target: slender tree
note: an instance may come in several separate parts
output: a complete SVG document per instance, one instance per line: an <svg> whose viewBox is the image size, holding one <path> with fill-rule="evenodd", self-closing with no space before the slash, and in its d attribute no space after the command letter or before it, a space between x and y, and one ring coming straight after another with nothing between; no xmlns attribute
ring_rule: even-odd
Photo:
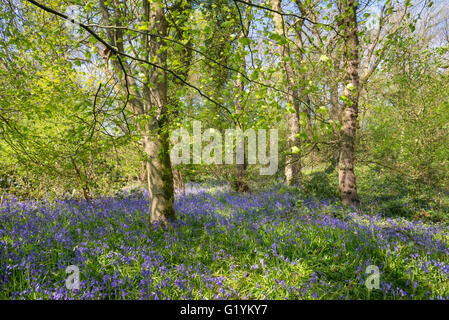
<svg viewBox="0 0 449 320"><path fill-rule="evenodd" d="M288 151L286 157L285 170L284 168L286 183L290 185L300 180L301 174L301 160L299 152L291 152L297 150L299 143L298 135L300 131L299 122L300 102L297 90L295 86L297 82L291 57L290 47L286 37L286 27L281 12L281 6L282 0L271 0L271 9L274 11L272 15L275 29L278 35L282 37L283 41L278 46L279 55L282 61L287 83L288 100L292 107L287 114L287 145Z"/></svg>

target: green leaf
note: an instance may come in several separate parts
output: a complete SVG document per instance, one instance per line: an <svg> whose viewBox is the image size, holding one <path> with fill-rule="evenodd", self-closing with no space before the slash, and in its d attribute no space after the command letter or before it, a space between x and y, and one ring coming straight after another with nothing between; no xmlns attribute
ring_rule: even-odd
<svg viewBox="0 0 449 320"><path fill-rule="evenodd" d="M239 42L243 44L241 45L247 46L251 44L251 40L249 38L245 37L242 38L241 39L240 37Z"/></svg>
<svg viewBox="0 0 449 320"><path fill-rule="evenodd" d="M291 149L291 153L293 154L297 154L301 151L300 150L297 146L293 146Z"/></svg>

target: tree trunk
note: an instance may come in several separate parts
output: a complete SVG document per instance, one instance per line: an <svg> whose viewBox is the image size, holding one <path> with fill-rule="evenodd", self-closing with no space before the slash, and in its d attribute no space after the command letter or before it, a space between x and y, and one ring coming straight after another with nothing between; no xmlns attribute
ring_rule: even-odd
<svg viewBox="0 0 449 320"><path fill-rule="evenodd" d="M358 6L356 0L345 0L343 3L343 11L344 17L343 21L344 27L344 56L346 67L346 80L344 92L345 99L342 114L341 141L341 145L339 161L339 189L341 201L349 205L355 206L359 205L359 199L357 191L356 177L354 171L354 149L356 134L358 110L359 88L359 72L358 35L357 18L356 14Z"/></svg>
<svg viewBox="0 0 449 320"><path fill-rule="evenodd" d="M245 144L245 137L243 141L244 146L242 152L243 150L243 164L236 164L236 174L233 189L238 192L247 192L250 190L247 179L247 159ZM243 125L241 117L244 111L244 102L243 95L245 94L244 87L244 80L241 74L238 74L236 86L238 90L238 93L236 101L236 113L237 119L236 123L243 132L245 129ZM251 8L250 6L246 6L244 22L242 26L242 30L239 35L239 39L247 37L248 35L250 24L250 20L249 15ZM244 73L246 70L246 57L243 57L241 63L240 68ZM238 48L239 52L243 52L245 48L243 44L239 40Z"/></svg>
<svg viewBox="0 0 449 320"><path fill-rule="evenodd" d="M160 222L165 225L171 224L176 218L174 207L174 195L173 176L169 151L169 138L167 112L167 78L165 72L156 68L152 68L148 74L149 84L146 88L149 92L144 94L145 106L145 114L151 116L152 120L148 121L145 127L144 142L144 150L147 156L146 162L148 185L150 201L149 211L150 215L149 220L150 224L152 224ZM155 30L162 37L167 36L167 24L163 6L157 2L148 3L149 25L149 30ZM158 65L165 66L167 62L167 55L166 50L161 48L166 44L159 37L150 35L149 44L149 57L156 57Z"/></svg>
<svg viewBox="0 0 449 320"><path fill-rule="evenodd" d="M247 181L246 172L247 166L246 153L246 149L244 144L243 150L242 148L243 154L243 164L236 164L236 168L237 170L234 185L234 190L238 192L249 192L249 186ZM239 75L238 86L239 90L239 94L236 103L236 113L238 117L243 111L242 98L244 91L244 87L243 80ZM244 131L243 125L240 125L240 130ZM245 144L245 139L243 136L243 143Z"/></svg>
<svg viewBox="0 0 449 320"><path fill-rule="evenodd" d="M144 117L146 121L137 123L138 131L142 137L145 169L149 195L149 224L160 223L164 225L170 225L176 218L174 207L174 197L173 176L169 153L169 139L167 111L167 79L165 71L147 64L133 67L124 60L121 64L116 57L111 57L114 72L119 75L122 92L130 93L128 107L134 115ZM158 2L152 2L146 0L142 2L144 18L148 23L149 29L158 35L142 34L140 40L142 44L142 59L148 60L152 59L158 66L167 66L167 51L162 48L165 44L161 37L167 37L167 25L163 5ZM124 13L116 0L107 6L104 0L99 0L105 25L121 26ZM115 29L111 28L106 30L110 41L119 51L124 52L125 48L123 41L123 31L119 28ZM136 79L138 73L144 74L146 80L139 84ZM126 78L124 73L126 69Z"/></svg>
<svg viewBox="0 0 449 320"><path fill-rule="evenodd" d="M170 225L176 218L174 207L174 194L173 177L170 160L169 152L168 133L159 133L152 136L148 135L144 136L144 151L147 156L146 162L146 166L148 186L150 203L149 208L149 224L160 223L164 225Z"/></svg>
<svg viewBox="0 0 449 320"><path fill-rule="evenodd" d="M238 192L246 192L250 191L246 176L246 172L247 166L246 160L244 162L246 163L242 164L237 164L237 169L236 178L234 186L234 190Z"/></svg>
<svg viewBox="0 0 449 320"><path fill-rule="evenodd" d="M181 170L173 169L172 168L173 174L173 178L174 190L180 192L181 194L185 194L185 187L183 181L182 175L180 171Z"/></svg>
<svg viewBox="0 0 449 320"><path fill-rule="evenodd" d="M338 100L339 95L338 88L338 84L333 82L333 79L330 79L328 83L330 94L330 99L329 101L331 109L331 118L333 122L333 131L332 135L334 144L332 145L331 150L330 160L332 165L334 169L338 168L339 159L340 155L340 146L338 142L341 141L340 134L341 133L336 124L342 123L342 112L340 104ZM334 61L334 66L336 63Z"/></svg>
<svg viewBox="0 0 449 320"><path fill-rule="evenodd" d="M289 103L293 106L294 112L290 113L287 113L287 128L288 132L287 137L287 150L284 173L287 185L291 185L301 180L301 158L299 153L295 154L291 154L292 147L299 146L299 142L298 135L300 131L299 124L299 112L300 108L299 103L299 99L297 91L294 87L295 81L295 77L292 65L290 60L286 60L282 59L289 56L289 48L288 44L278 45L280 58L283 60L283 64L287 80L288 98ZM284 36L286 35L282 16L277 13L273 13L273 20L275 27L277 33ZM271 6L273 10L281 12L281 0L271 0Z"/></svg>
<svg viewBox="0 0 449 320"><path fill-rule="evenodd" d="M293 147L299 145L299 140L297 136L299 133L299 119L297 113L287 113L287 125L288 129L287 140L287 149L289 153L286 154L285 167L284 172L287 185L292 185L301 180L301 159L300 154L292 154L291 152Z"/></svg>
<svg viewBox="0 0 449 320"><path fill-rule="evenodd" d="M90 194L90 190L89 185L87 174L85 175L85 179L83 179L83 176L76 163L75 159L72 156L71 160L75 170L77 176L80 181L82 192L83 190L83 195L86 201L90 203L92 202Z"/></svg>

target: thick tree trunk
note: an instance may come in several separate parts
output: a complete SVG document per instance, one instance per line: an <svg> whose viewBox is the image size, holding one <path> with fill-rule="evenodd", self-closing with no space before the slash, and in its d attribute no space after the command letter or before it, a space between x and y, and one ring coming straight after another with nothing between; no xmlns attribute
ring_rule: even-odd
<svg viewBox="0 0 449 320"><path fill-rule="evenodd" d="M149 220L150 224L159 223L166 225L170 225L176 218L174 207L174 194L173 177L169 153L169 146L167 134L161 133L153 136L148 135L144 136L144 151L147 156L146 163L147 178L150 202L149 209Z"/></svg>
<svg viewBox="0 0 449 320"><path fill-rule="evenodd" d="M130 93L128 107L136 116L144 117L146 121L137 123L139 132L142 137L145 167L149 196L149 224L160 223L167 226L176 219L174 208L174 196L173 177L169 154L169 138L167 112L167 80L165 72L159 68L152 67L147 64L133 67L124 60L121 65L116 57L111 57L112 65L116 74L120 76L122 92ZM140 39L142 47L142 59L154 61L158 66L167 66L167 51L162 47L166 44L160 39L167 36L167 25L163 5L158 2L151 2L146 0L142 2L144 16L144 20L148 22L149 30L157 34L156 36L143 34ZM99 0L105 25L121 26L124 14L117 0L107 6L104 0ZM123 41L123 31L119 29L108 28L107 33L110 41L119 51L124 52L125 48ZM138 74L144 74L146 80L142 79ZM141 84L137 82L135 78L140 79ZM126 77L123 73L126 68Z"/></svg>
<svg viewBox="0 0 449 320"><path fill-rule="evenodd" d="M357 12L357 4L356 0L345 0L343 3L344 24L345 30L344 56L346 65L346 72L347 74L344 92L345 100L342 113L341 144L339 163L339 187L340 197L342 202L353 206L359 204L359 199L357 191L356 177L354 171L354 149L356 134L358 110L359 88L359 75L358 32L356 12Z"/></svg>
<svg viewBox="0 0 449 320"><path fill-rule="evenodd" d="M297 91L294 87L295 81L295 75L290 60L282 59L289 56L289 47L287 43L283 45L279 45L279 53L280 57L283 61L285 73L287 80L288 96L289 103L293 106L294 112L287 114L287 150L284 173L287 185L291 185L301 180L301 158L300 154L291 154L292 147L296 146L298 147L300 142L297 135L299 134L299 113L300 105ZM273 13L273 20L276 32L281 35L285 36L285 29L281 14ZM281 0L271 0L271 8L277 12L281 12Z"/></svg>
<svg viewBox="0 0 449 320"><path fill-rule="evenodd" d="M160 223L167 225L171 224L176 218L174 207L174 195L173 176L169 151L169 138L167 112L167 80L165 72L156 68L151 68L148 73L149 82L146 88L150 88L144 94L145 115L149 115L152 119L146 123L144 137L144 150L147 156L146 164L149 194L150 199L149 214L149 224ZM158 2L148 3L148 10L149 30L155 30L160 36L165 37L167 33L167 24L163 7ZM167 54L166 50L162 48L165 44L160 37L150 35L149 44L149 57L156 57L158 65L165 66L167 62Z"/></svg>

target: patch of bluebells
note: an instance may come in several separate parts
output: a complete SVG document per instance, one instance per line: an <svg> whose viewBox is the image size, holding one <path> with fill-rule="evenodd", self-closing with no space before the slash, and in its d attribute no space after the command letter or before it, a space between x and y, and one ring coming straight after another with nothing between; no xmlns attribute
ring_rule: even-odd
<svg viewBox="0 0 449 320"><path fill-rule="evenodd" d="M13 198L3 203L0 208L0 298L13 299L367 299L449 299L449 228L442 225L428 225L418 221L388 218L371 214L376 208L368 208L367 212L350 210L331 200L299 199L295 192L273 189L258 193L236 194L223 187L208 189L195 186L186 188L185 194L176 196L175 205L178 217L173 229L164 230L148 227L148 199L146 195L126 194L114 197L96 199L91 203L74 200L19 201ZM65 287L66 267L74 264L80 268L80 290L70 290ZM377 265L380 271L380 288L368 290L364 284L367 277L365 270L370 265Z"/></svg>

